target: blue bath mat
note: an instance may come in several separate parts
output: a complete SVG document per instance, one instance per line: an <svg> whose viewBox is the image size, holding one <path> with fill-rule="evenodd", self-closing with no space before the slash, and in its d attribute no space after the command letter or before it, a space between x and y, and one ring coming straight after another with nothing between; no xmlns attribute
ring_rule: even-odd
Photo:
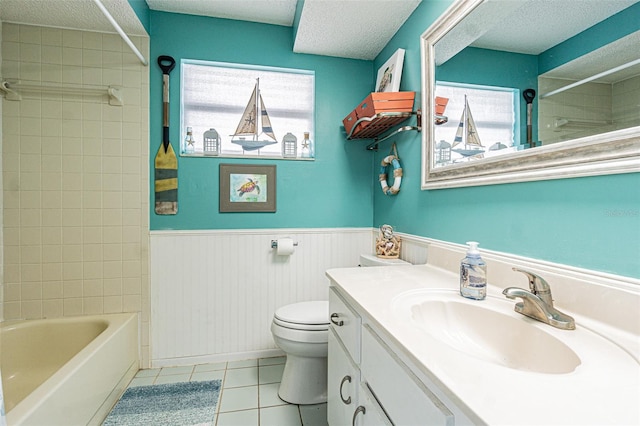
<svg viewBox="0 0 640 426"><path fill-rule="evenodd" d="M214 425L215 413L221 386L221 380L214 380L133 387L128 388L105 420L102 426L165 425L179 425L183 426L192 425Z"/></svg>

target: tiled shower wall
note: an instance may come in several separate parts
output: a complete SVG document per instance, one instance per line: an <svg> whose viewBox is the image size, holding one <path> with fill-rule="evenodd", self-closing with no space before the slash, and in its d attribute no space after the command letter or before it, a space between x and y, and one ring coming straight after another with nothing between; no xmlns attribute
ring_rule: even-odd
<svg viewBox="0 0 640 426"><path fill-rule="evenodd" d="M640 75L614 84L608 84L591 82L543 99L539 99L540 111L544 111L539 117L539 137L545 144L558 142L639 125L640 119L637 106L640 100ZM539 78L539 93L545 93L571 83L570 81L550 78ZM580 121L560 127L555 127L554 123L557 118Z"/></svg>
<svg viewBox="0 0 640 426"><path fill-rule="evenodd" d="M0 213L0 321L4 321L4 280L3 276L4 266L3 233L3 215ZM0 131L0 166L2 163L2 147L3 143L2 132ZM0 102L0 130L2 129L2 102ZM3 197L0 197L0 212L4 210ZM2 42L2 23L0 20L0 46ZM2 173L0 173L0 187L3 187ZM2 50L0 47L0 65L2 64Z"/></svg>
<svg viewBox="0 0 640 426"><path fill-rule="evenodd" d="M3 250L3 312L5 320L41 318L123 312L141 312L142 323L143 363L148 359L149 284L148 275L148 91L148 68L143 66L118 35L6 23L2 24L2 79L33 85L82 88L112 85L123 86L124 106L110 106L106 95L33 92L21 91L22 101L2 100ZM148 57L149 43L148 37L131 37L144 55Z"/></svg>
<svg viewBox="0 0 640 426"><path fill-rule="evenodd" d="M635 77L628 79L614 85L612 89L613 93L613 115L616 121L625 127L636 126L640 124L640 108L637 107L640 105L640 75Z"/></svg>

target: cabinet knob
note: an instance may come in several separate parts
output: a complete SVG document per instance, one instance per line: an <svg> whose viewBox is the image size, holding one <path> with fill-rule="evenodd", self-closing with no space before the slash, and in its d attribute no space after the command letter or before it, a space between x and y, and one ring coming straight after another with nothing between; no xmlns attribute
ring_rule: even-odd
<svg viewBox="0 0 640 426"><path fill-rule="evenodd" d="M366 410L364 406L358 406L355 411L353 417L352 422L352 426L356 426L356 419L357 415L361 412L364 416L366 414Z"/></svg>
<svg viewBox="0 0 640 426"><path fill-rule="evenodd" d="M332 313L330 317L331 322L336 325L338 326L342 326L344 325L344 321L342 320L336 321L338 320L335 320L339 318L339 314L335 313Z"/></svg>
<svg viewBox="0 0 640 426"><path fill-rule="evenodd" d="M348 374L342 379L339 390L340 397L342 401L345 405L349 405L351 403L351 399L350 395L347 399L344 398L342 390L343 390L343 386L345 382L351 383L351 378Z"/></svg>

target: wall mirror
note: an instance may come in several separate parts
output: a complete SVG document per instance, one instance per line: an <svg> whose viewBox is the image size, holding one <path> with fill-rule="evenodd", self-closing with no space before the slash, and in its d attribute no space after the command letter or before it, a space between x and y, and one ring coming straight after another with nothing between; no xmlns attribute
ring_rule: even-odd
<svg viewBox="0 0 640 426"><path fill-rule="evenodd" d="M640 49L640 0L458 0L421 35L422 63L422 102L425 120L422 135L422 189L432 189L635 172L640 171Z"/></svg>

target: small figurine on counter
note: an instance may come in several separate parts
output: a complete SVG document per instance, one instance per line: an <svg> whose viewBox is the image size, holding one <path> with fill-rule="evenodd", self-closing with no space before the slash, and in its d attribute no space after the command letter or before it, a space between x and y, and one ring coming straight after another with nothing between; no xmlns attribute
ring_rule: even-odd
<svg viewBox="0 0 640 426"><path fill-rule="evenodd" d="M381 234L376 240L376 256L382 258L387 258L394 259L399 258L401 243L401 239L393 234L393 227L385 224L380 227Z"/></svg>

